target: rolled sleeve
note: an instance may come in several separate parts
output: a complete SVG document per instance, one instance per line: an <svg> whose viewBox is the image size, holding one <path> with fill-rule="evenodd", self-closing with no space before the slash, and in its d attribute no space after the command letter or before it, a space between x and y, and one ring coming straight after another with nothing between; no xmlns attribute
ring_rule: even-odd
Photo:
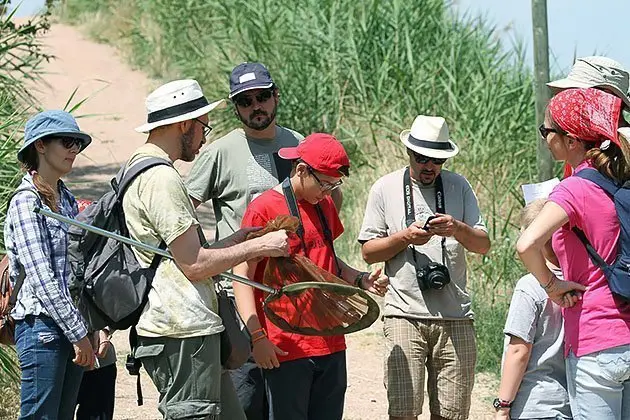
<svg viewBox="0 0 630 420"><path fill-rule="evenodd" d="M385 215L385 204L383 198L381 183L377 182L372 187L369 193L362 225L359 233L358 240L360 243L364 243L372 239L381 238L388 236L388 228Z"/></svg>
<svg viewBox="0 0 630 420"><path fill-rule="evenodd" d="M73 343L78 341L87 335L87 329L85 323L77 309L74 305L69 294L64 292L65 285L62 280L56 276L52 263L56 253L51 249L48 229L44 221L44 216L38 215L33 212L33 208L38 204L37 199L33 194L20 194L13 201L10 211L10 218L15 222L14 239L14 246L19 251L17 257L25 272L25 282L29 283L43 308L61 329L66 337Z"/></svg>

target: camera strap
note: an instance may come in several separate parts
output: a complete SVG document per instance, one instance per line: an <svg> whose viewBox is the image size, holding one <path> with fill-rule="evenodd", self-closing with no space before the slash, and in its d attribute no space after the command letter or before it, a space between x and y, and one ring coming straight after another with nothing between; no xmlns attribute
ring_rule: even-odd
<svg viewBox="0 0 630 420"><path fill-rule="evenodd" d="M413 185L411 179L409 166L405 170L403 178L403 186L405 214L405 218L406 226L408 227L416 221L415 216L415 209L413 201ZM435 180L435 201L436 213L445 214L445 204L443 186L441 175L438 175ZM442 253L442 263L446 266L446 260L445 256L446 252L445 246L446 238L442 237L441 243ZM412 253L414 261L417 268L417 263L415 253Z"/></svg>
<svg viewBox="0 0 630 420"><path fill-rule="evenodd" d="M299 221L299 225L296 232L301 241L306 256L307 250L304 239L304 229L302 220L297 203L290 180L287 176L282 183L282 187L284 194L287 206L292 216L297 217ZM338 262L334 247L332 233L327 222L323 211L319 205L315 204L314 206L318 216L323 232L324 237L331 249L333 254L337 277L341 277L341 268Z"/></svg>

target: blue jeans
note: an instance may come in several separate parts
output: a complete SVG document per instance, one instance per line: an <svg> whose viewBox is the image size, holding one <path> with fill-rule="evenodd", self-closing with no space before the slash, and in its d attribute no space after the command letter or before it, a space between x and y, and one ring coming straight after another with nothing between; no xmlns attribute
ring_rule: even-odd
<svg viewBox="0 0 630 420"><path fill-rule="evenodd" d="M270 420L341 420L343 416L344 401L347 384L347 375L345 350L328 355L298 359L279 363L280 367L263 371L269 404Z"/></svg>
<svg viewBox="0 0 630 420"><path fill-rule="evenodd" d="M44 316L28 316L23 320L16 321L16 328L15 335L17 352L22 373L21 380L21 406L20 419L48 419L71 420L74 416L74 410L83 373L83 368L73 363L74 353L73 346L63 334L61 330L51 318Z"/></svg>
<svg viewBox="0 0 630 420"><path fill-rule="evenodd" d="M566 361L567 384L573 418L577 420L621 420L630 419L630 345L624 345L578 357L571 351Z"/></svg>

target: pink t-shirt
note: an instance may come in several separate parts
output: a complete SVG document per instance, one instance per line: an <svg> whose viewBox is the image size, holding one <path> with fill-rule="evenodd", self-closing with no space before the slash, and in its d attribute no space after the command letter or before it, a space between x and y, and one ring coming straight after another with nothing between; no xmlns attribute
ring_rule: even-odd
<svg viewBox="0 0 630 420"><path fill-rule="evenodd" d="M588 286L582 300L573 307L564 310L565 326L565 357L571 349L577 357L599 351L630 343L630 304L612 295L602 270L595 266L588 255L586 248L571 229L576 226L583 231L593 246L608 264L612 264L617 257L620 228L614 204L610 196L592 182L572 175L560 183L549 196L549 200L561 206L569 216L569 223L565 225L553 235L552 245L560 263L564 278ZM591 166L585 162L576 168L576 172Z"/></svg>

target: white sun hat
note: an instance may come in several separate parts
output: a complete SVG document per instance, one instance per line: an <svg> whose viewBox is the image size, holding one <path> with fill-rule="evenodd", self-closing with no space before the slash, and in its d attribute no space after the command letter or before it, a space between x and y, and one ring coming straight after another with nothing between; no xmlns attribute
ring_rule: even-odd
<svg viewBox="0 0 630 420"><path fill-rule="evenodd" d="M460 151L455 143L450 140L448 127L444 118L440 117L419 115L415 119L410 129L403 130L400 134L401 141L410 149L419 154L430 157L440 159L450 158L456 155Z"/></svg>
<svg viewBox="0 0 630 420"><path fill-rule="evenodd" d="M197 118L208 113L218 107L223 107L226 105L224 99L210 103L203 94L200 86L196 80L188 79L183 80L178 80L167 83L159 87L146 97L147 123L135 128L136 132L147 133L158 127L192 119Z"/></svg>
<svg viewBox="0 0 630 420"><path fill-rule="evenodd" d="M630 107L630 100L628 93L630 82L630 76L627 70L618 62L607 57L599 56L577 58L568 75L564 78L547 83L548 86L556 93L561 90L572 88L597 88L604 89L621 98L627 107Z"/></svg>

